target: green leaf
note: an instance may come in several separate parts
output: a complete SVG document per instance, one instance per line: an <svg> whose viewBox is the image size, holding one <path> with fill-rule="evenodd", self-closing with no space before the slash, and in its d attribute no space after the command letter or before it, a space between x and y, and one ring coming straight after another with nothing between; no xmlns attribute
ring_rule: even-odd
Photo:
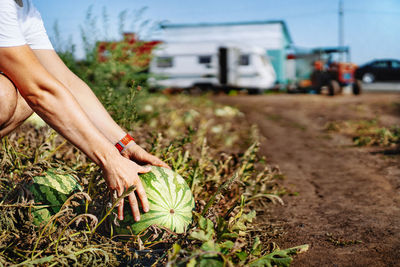
<svg viewBox="0 0 400 267"><path fill-rule="evenodd" d="M212 221L201 216L199 216L199 226L201 230L198 229L190 234L190 237L194 239L206 242L206 241L211 240L214 234L214 225Z"/></svg>
<svg viewBox="0 0 400 267"><path fill-rule="evenodd" d="M250 265L250 267L266 266L269 267L275 266L282 267L289 267L292 260L292 258L284 251L277 250L260 258L257 260L253 261Z"/></svg>
<svg viewBox="0 0 400 267"><path fill-rule="evenodd" d="M218 216L217 219L217 226L216 233L218 237L218 241L219 241L223 240L222 235L226 233L230 233L229 229L229 225L228 221L223 218L224 217Z"/></svg>
<svg viewBox="0 0 400 267"><path fill-rule="evenodd" d="M214 225L212 221L208 219L207 220L207 227L206 229L207 233L213 235L214 233Z"/></svg>
<svg viewBox="0 0 400 267"><path fill-rule="evenodd" d="M190 238L201 241L206 242L210 240L211 240L211 236L206 234L206 232L202 230L199 230L195 231L190 234Z"/></svg>
<svg viewBox="0 0 400 267"><path fill-rule="evenodd" d="M220 260L212 258L205 258L201 259L199 266L202 267L223 267L223 262Z"/></svg>
<svg viewBox="0 0 400 267"><path fill-rule="evenodd" d="M305 245L302 245L291 248L286 249L285 251L287 251L289 255L294 255L302 253L308 251L309 247L309 245L307 244L303 244Z"/></svg>
<svg viewBox="0 0 400 267"><path fill-rule="evenodd" d="M223 230L221 229L226 229L228 224L227 220L223 217L222 216L218 216L216 220L217 222L217 227L218 231Z"/></svg>
<svg viewBox="0 0 400 267"><path fill-rule="evenodd" d="M236 255L239 259L241 261L245 261L247 259L248 255L246 252L242 251L238 252L237 251Z"/></svg>
<svg viewBox="0 0 400 267"><path fill-rule="evenodd" d="M186 267L195 267L197 262L196 259L197 258L193 258L187 263Z"/></svg>
<svg viewBox="0 0 400 267"><path fill-rule="evenodd" d="M181 249L180 245L179 245L175 243L175 245L174 243L172 249L169 253L169 257L168 255L169 261L175 260L178 256Z"/></svg>
<svg viewBox="0 0 400 267"><path fill-rule="evenodd" d="M251 254L257 256L261 254L261 242L258 236L257 236L254 241L251 252Z"/></svg>
<svg viewBox="0 0 400 267"><path fill-rule="evenodd" d="M221 235L221 239L233 239L238 238L239 234L237 233L225 233Z"/></svg>
<svg viewBox="0 0 400 267"><path fill-rule="evenodd" d="M228 240L224 242L219 244L219 246L221 250L222 253L226 255L229 254L230 250L234 247L234 242Z"/></svg>
<svg viewBox="0 0 400 267"><path fill-rule="evenodd" d="M230 241L226 241L224 242L219 244L220 247L223 248L232 249L234 246L234 242Z"/></svg>
<svg viewBox="0 0 400 267"><path fill-rule="evenodd" d="M214 226L213 222L209 219L207 219L202 216L198 214L196 214L194 215L198 217L198 220L199 228L203 230L207 230L207 232L214 231Z"/></svg>
<svg viewBox="0 0 400 267"><path fill-rule="evenodd" d="M256 216L256 213L253 209L250 213L246 214L241 214L241 216L236 218L235 217L236 222L232 225L231 230L233 231L237 230L246 231L247 228L246 223L251 223Z"/></svg>
<svg viewBox="0 0 400 267"><path fill-rule="evenodd" d="M219 247L213 240L210 240L202 244L201 249L205 251L211 251L220 252L220 248Z"/></svg>
<svg viewBox="0 0 400 267"><path fill-rule="evenodd" d="M244 214L241 219L243 218L244 221L248 222L252 222L252 221L256 216L256 212L257 211L253 210L247 214Z"/></svg>
<svg viewBox="0 0 400 267"><path fill-rule="evenodd" d="M303 246L299 246L283 250L277 250L260 258L256 260L251 262L250 265L252 267L264 266L271 267L275 266L282 267L286 267L290 266L292 259L291 255L294 255L307 251L309 247L308 245L301 245Z"/></svg>

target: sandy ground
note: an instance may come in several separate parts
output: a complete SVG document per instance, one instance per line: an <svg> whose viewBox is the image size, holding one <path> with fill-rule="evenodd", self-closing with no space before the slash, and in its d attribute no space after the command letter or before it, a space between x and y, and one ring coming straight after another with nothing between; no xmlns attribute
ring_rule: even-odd
<svg viewBox="0 0 400 267"><path fill-rule="evenodd" d="M400 124L400 94L383 94L374 93L357 96L345 95L332 97L313 95L270 95L248 96L219 96L214 99L222 103L236 106L245 113L247 119L259 126L263 139L260 153L266 156L269 162L279 165L287 178L282 182L289 190L299 194L284 196L285 206L277 206L266 212L264 219L282 226L285 232L275 241L282 249L303 244L310 244L310 251L296 257L292 266L400 266L400 152L394 148L364 147L355 147L350 137L335 133L329 133L324 130L326 123L335 120L378 119L385 125ZM338 245L335 241L343 242Z"/></svg>

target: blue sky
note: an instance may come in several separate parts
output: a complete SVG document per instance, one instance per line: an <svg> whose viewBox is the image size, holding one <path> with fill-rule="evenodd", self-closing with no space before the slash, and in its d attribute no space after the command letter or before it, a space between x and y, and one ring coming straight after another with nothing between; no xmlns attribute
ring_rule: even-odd
<svg viewBox="0 0 400 267"><path fill-rule="evenodd" d="M135 30L133 26L138 25L146 19L153 21L166 21L172 23L225 22L234 22L258 20L282 20L286 22L295 45L302 47L334 46L338 44L338 0L203 0L199 1L181 0L147 0L143 1L131 0L77 0L61 1L33 0L41 14L50 36L54 36L53 25L57 20L61 34L66 41L71 35L73 41L77 46L77 54L82 55L80 31L79 27L84 24L86 13L89 7L93 5L93 12L98 18L98 27L91 32L101 38L105 37L101 20L103 9L108 13L110 27L106 37L110 39L116 39L118 35L118 15L122 10L127 10L126 24L125 31ZM344 0L344 15L345 31L344 35L345 45L350 45L352 60L359 65L375 58L400 58L400 0ZM144 7L148 7L139 22L134 22L137 17L137 11Z"/></svg>

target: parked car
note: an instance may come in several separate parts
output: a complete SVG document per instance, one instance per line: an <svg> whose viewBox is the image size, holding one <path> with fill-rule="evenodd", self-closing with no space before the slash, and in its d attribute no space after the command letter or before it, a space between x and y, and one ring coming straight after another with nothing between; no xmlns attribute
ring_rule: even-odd
<svg viewBox="0 0 400 267"><path fill-rule="evenodd" d="M365 64L359 67L356 71L355 75L356 79L361 80L365 83L372 83L376 81L400 81L400 60L388 59L382 60L375 60Z"/></svg>

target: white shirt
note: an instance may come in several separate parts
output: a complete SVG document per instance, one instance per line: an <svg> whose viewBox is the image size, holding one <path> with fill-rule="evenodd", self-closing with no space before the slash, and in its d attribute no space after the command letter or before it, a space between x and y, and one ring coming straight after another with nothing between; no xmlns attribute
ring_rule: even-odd
<svg viewBox="0 0 400 267"><path fill-rule="evenodd" d="M27 44L33 49L53 49L53 48L45 30L42 19L38 10L34 6L31 0L0 0L0 47L6 47L19 46Z"/></svg>

